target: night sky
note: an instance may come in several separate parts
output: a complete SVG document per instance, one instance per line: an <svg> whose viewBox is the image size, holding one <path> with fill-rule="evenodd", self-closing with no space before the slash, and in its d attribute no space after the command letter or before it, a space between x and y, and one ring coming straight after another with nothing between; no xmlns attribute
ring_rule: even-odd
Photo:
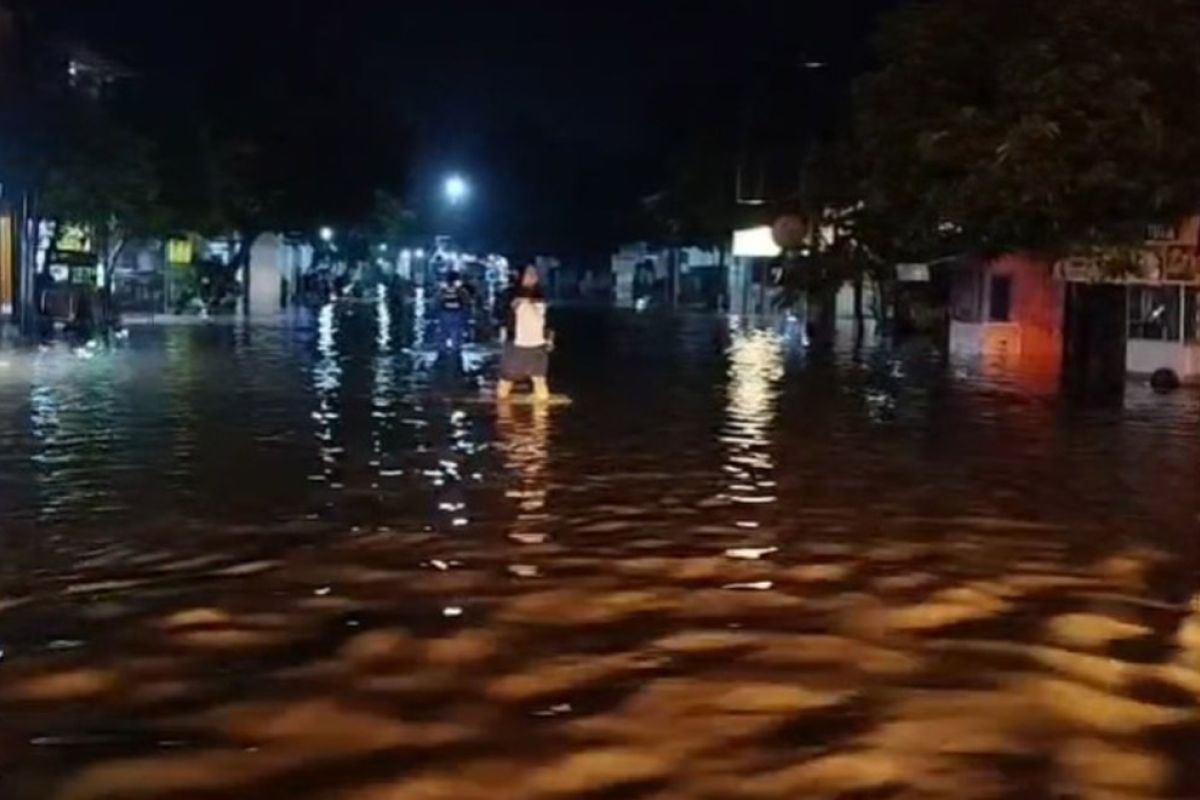
<svg viewBox="0 0 1200 800"><path fill-rule="evenodd" d="M226 131L247 130L277 143L297 172L297 191L318 190L331 218L359 215L375 187L402 193L427 220L437 219L437 183L450 169L465 173L477 188L461 230L503 247L594 249L620 233L623 217L660 184L668 155L699 130L735 140L767 125L783 136L810 137L836 114L851 78L869 63L869 38L880 11L896 4L895 0L749 2L397 2L283 3L252 0L107 0L39 0L44 22L132 66L167 102L163 114L199 106ZM830 65L818 71L803 68L811 60Z"/></svg>

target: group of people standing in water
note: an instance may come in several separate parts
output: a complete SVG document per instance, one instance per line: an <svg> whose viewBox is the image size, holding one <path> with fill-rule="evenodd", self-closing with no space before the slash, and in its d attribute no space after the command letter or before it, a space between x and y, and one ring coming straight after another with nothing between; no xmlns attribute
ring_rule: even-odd
<svg viewBox="0 0 1200 800"><path fill-rule="evenodd" d="M494 308L496 324L502 349L496 396L502 400L509 398L518 383L529 381L536 401L548 401L551 396L547 379L549 356L554 344L554 335L548 324L547 303L536 266L528 265L511 276L507 287L497 299ZM439 304L439 312L445 345L456 350L461 347L471 324L471 294L459 275L451 273L443 284Z"/></svg>

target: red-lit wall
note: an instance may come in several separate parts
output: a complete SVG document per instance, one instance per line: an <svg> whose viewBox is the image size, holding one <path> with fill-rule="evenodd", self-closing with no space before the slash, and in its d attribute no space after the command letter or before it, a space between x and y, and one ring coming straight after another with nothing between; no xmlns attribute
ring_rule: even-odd
<svg viewBox="0 0 1200 800"><path fill-rule="evenodd" d="M1011 321L1019 328L1021 360L1034 360L1061 365L1063 349L1065 285L1054 279L1052 263L1020 255L1006 255L992 261L985 266L987 280L992 276L1010 276L1012 280L1012 298Z"/></svg>
<svg viewBox="0 0 1200 800"><path fill-rule="evenodd" d="M952 278L950 343L951 353L966 357L983 356L986 368L999 370L1010 377L1019 373L1052 378L1061 372L1064 349L1064 312L1065 286L1054 278L1051 263L1020 255L1008 255L993 260L957 267ZM1009 321L991 321L991 278L1005 276L1011 279Z"/></svg>

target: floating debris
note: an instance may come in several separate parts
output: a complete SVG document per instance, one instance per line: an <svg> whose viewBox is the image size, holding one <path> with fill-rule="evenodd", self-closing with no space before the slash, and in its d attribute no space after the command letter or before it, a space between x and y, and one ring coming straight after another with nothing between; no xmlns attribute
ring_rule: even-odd
<svg viewBox="0 0 1200 800"><path fill-rule="evenodd" d="M767 591L772 589L774 585L772 581L758 581L756 582L751 582L733 583L727 584L722 587L727 590L746 591Z"/></svg>
<svg viewBox="0 0 1200 800"><path fill-rule="evenodd" d="M522 544L538 544L545 543L549 538L548 534L540 533L511 533L509 538Z"/></svg>
<svg viewBox="0 0 1200 800"><path fill-rule="evenodd" d="M778 552L778 547L773 547L751 548L730 548L725 551L726 556L733 559L748 560L758 560L768 555Z"/></svg>
<svg viewBox="0 0 1200 800"><path fill-rule="evenodd" d="M533 712L534 716L546 718L558 716L572 712L573 708L569 703L559 703L544 709L540 709Z"/></svg>

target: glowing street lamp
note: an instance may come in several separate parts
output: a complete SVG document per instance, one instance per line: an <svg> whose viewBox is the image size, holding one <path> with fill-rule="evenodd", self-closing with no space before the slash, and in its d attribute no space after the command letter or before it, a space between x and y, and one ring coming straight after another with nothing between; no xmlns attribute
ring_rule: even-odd
<svg viewBox="0 0 1200 800"><path fill-rule="evenodd" d="M452 205L460 205L466 200L470 193L470 187L466 180L460 175L455 174L450 176L445 180L443 189L447 201Z"/></svg>
<svg viewBox="0 0 1200 800"><path fill-rule="evenodd" d="M324 242L328 243L332 241L334 234L334 232L332 228L328 226L324 226L319 229L320 239Z"/></svg>

